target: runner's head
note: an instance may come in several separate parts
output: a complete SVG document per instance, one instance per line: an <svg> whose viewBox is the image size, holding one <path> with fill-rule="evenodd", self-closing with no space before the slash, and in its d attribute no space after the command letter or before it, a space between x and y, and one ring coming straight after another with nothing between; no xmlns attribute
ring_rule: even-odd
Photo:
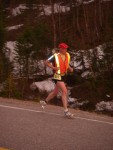
<svg viewBox="0 0 113 150"><path fill-rule="evenodd" d="M60 43L58 47L63 49L67 49L69 46L65 43Z"/></svg>
<svg viewBox="0 0 113 150"><path fill-rule="evenodd" d="M65 43L60 43L58 46L61 53L64 54L66 53L67 49L69 46Z"/></svg>

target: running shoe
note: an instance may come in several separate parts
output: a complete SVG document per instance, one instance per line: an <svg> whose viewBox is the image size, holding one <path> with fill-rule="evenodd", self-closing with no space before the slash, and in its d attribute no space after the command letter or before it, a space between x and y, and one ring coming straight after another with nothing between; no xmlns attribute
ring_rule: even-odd
<svg viewBox="0 0 113 150"><path fill-rule="evenodd" d="M42 101L41 99L40 104L43 110L46 106L47 104L43 99Z"/></svg>
<svg viewBox="0 0 113 150"><path fill-rule="evenodd" d="M73 119L74 118L74 114L73 114L68 111L66 112L65 113L65 117L70 118L68 119Z"/></svg>

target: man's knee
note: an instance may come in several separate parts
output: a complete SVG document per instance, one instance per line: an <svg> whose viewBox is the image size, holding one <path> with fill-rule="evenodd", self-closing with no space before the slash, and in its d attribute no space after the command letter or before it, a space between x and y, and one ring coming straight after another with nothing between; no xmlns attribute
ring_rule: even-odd
<svg viewBox="0 0 113 150"><path fill-rule="evenodd" d="M63 95L67 95L67 90L63 90L62 93Z"/></svg>
<svg viewBox="0 0 113 150"><path fill-rule="evenodd" d="M55 96L59 93L57 91L53 91L53 95Z"/></svg>

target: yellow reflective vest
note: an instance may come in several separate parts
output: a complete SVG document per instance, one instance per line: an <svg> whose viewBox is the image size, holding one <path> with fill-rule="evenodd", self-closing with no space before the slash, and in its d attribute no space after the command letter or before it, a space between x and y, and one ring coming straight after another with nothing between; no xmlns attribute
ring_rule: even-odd
<svg viewBox="0 0 113 150"><path fill-rule="evenodd" d="M60 53L56 53L54 54L55 58L55 67L58 67L60 69L54 73L61 74L65 74L66 73L69 66L70 60L70 54L67 52L66 51L65 60L64 62L63 60Z"/></svg>

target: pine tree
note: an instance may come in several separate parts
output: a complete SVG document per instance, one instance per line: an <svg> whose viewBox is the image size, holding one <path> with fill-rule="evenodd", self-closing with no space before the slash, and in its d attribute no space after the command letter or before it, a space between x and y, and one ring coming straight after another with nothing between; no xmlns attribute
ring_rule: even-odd
<svg viewBox="0 0 113 150"><path fill-rule="evenodd" d="M4 18L3 9L1 1L0 2L0 82L2 82L7 78L8 74L8 63L9 63L7 58L6 58L4 49L5 41L5 33L4 22Z"/></svg>

